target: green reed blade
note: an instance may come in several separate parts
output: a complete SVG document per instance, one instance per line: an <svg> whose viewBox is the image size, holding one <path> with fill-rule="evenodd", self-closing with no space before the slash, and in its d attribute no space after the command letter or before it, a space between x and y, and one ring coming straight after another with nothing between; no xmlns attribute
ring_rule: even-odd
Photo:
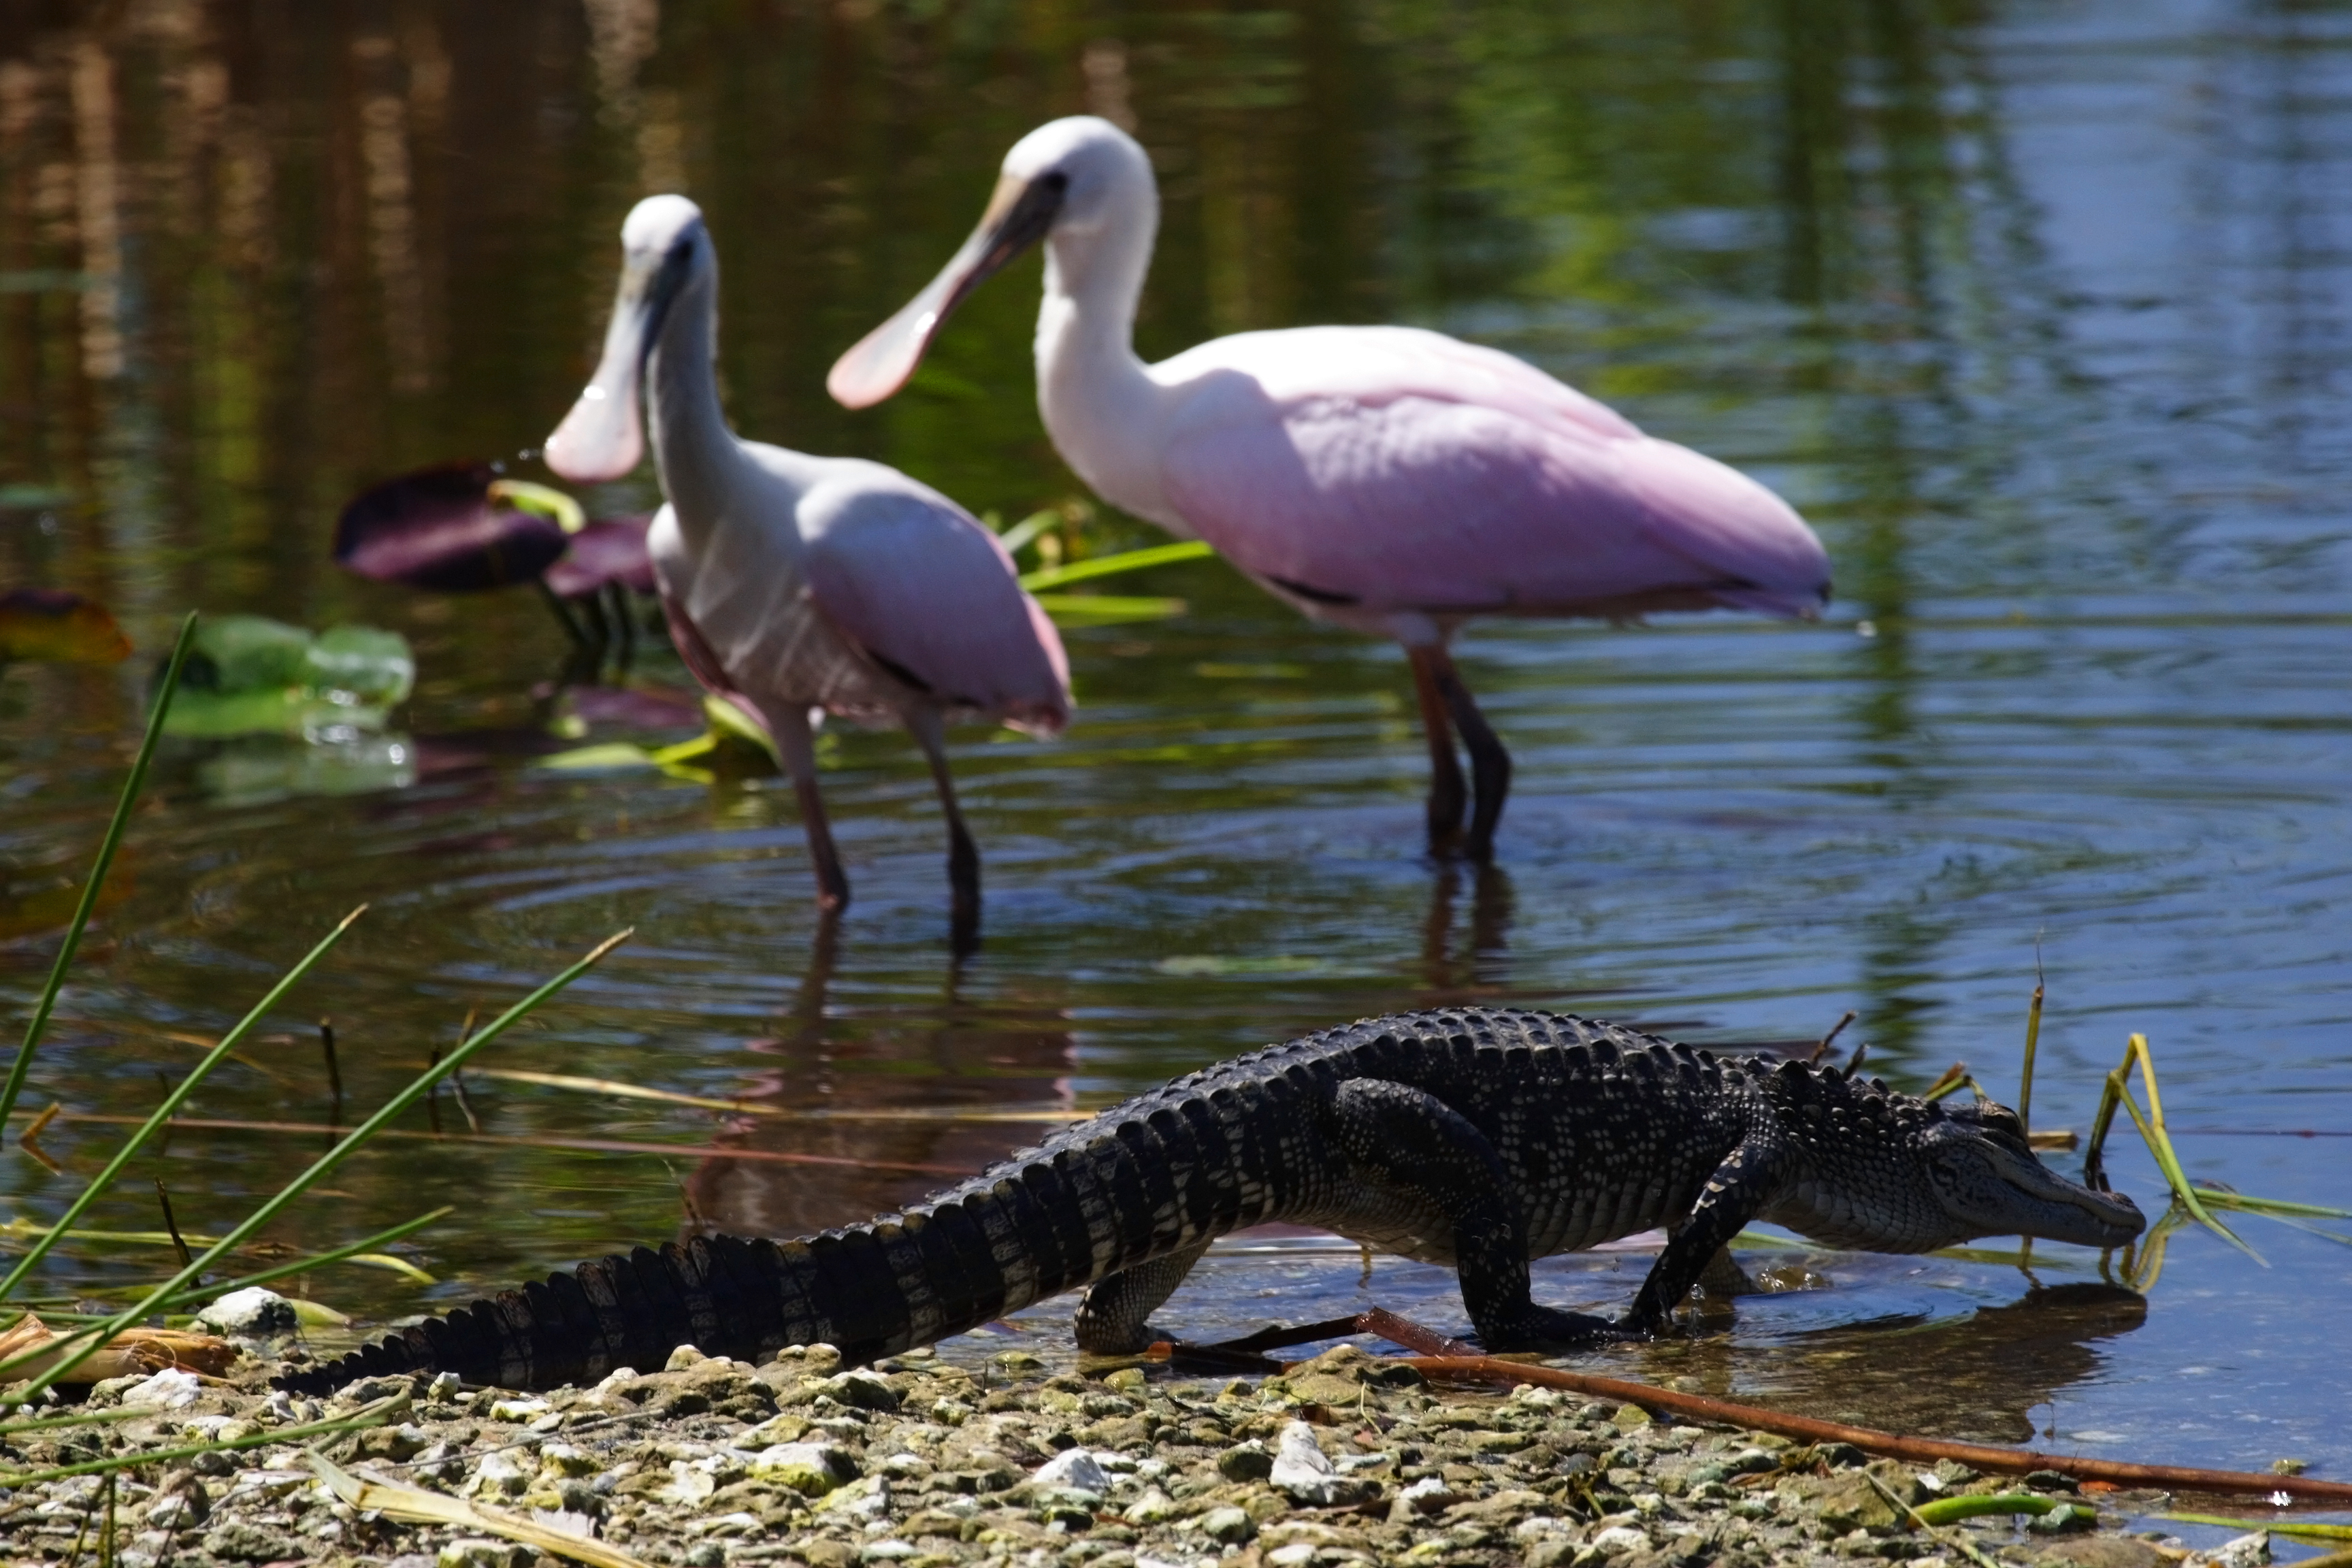
<svg viewBox="0 0 2352 1568"><path fill-rule="evenodd" d="M12 1396L14 1403L26 1404L62 1378L118 1331L141 1321L164 1300L184 1290L201 1272L270 1222L314 1183L322 1179L447 1076L634 934L633 929L616 933L516 1004L422 1074L172 1279L152 1289L142 1301L97 1325L77 1330L48 1345L0 1361L0 1373L78 1340L80 1346L26 1384Z"/></svg>
<svg viewBox="0 0 2352 1568"><path fill-rule="evenodd" d="M1062 513L1055 510L1050 509L1035 512L1007 528L999 537L999 542L1009 555L1016 553L1047 530L1063 521Z"/></svg>
<svg viewBox="0 0 2352 1568"><path fill-rule="evenodd" d="M2164 1512L2151 1516L2164 1521L2240 1529L2257 1528L2280 1534L2314 1539L2352 1542L2352 1525L2302 1521L2288 1518L2267 1516L2258 1520L2184 1512Z"/></svg>
<svg viewBox="0 0 2352 1568"><path fill-rule="evenodd" d="M115 1406L93 1410L86 1409L65 1415L15 1422L0 1423L0 1437L84 1426L105 1424L153 1416L156 1413L152 1407L137 1406L126 1407Z"/></svg>
<svg viewBox="0 0 2352 1568"><path fill-rule="evenodd" d="M134 1451L107 1458L38 1471L0 1475L0 1485L14 1489L81 1475L108 1473L133 1468L165 1465L207 1454L279 1445L305 1437L326 1436L382 1425L405 1411L411 1403L408 1394L399 1394L373 1403L344 1417L256 1433L243 1437L163 1450Z"/></svg>
<svg viewBox="0 0 2352 1568"><path fill-rule="evenodd" d="M300 1273L377 1249L401 1239L453 1213L455 1205L446 1205L362 1239L322 1253L299 1258L248 1275L179 1294L163 1303L167 1309L203 1298L212 1298Z"/></svg>
<svg viewBox="0 0 2352 1568"><path fill-rule="evenodd" d="M1916 1506L1916 1513L1929 1525L1943 1525L1990 1515L2045 1515L2060 1505L2053 1500L2032 1494L1973 1494L1936 1500Z"/></svg>
<svg viewBox="0 0 2352 1568"><path fill-rule="evenodd" d="M150 714L147 728L97 857L4 1087L0 1087L0 1129L4 1127L19 1097L33 1058L48 1022L143 784L190 647L198 617L192 610L184 619Z"/></svg>
<svg viewBox="0 0 2352 1568"><path fill-rule="evenodd" d="M205 1078L262 1022L286 994L317 965L365 910L364 904L347 916L285 974L245 1016L212 1048L119 1150L108 1165L91 1181L4 1279L0 1277L0 1300L4 1300L68 1232L93 1203L112 1185L123 1168L166 1122Z"/></svg>
<svg viewBox="0 0 2352 1568"><path fill-rule="evenodd" d="M2203 1202L2211 1206L2278 1217L2289 1215L2318 1219L2352 1219L2352 1211L2257 1197L2200 1184L2193 1189Z"/></svg>
<svg viewBox="0 0 2352 1568"><path fill-rule="evenodd" d="M2266 1259L2205 1209L2180 1165L2167 1131L2151 1052L2144 1035L2135 1034L2129 1037L2126 1058L2118 1072L2126 1072L2134 1057L2137 1059L2149 1103L2146 1117L2129 1094L2127 1082L2123 1086L2122 1101L2163 1172L2178 1200L2200 1222L2267 1268Z"/></svg>
<svg viewBox="0 0 2352 1568"><path fill-rule="evenodd" d="M1022 574L1019 585L1031 592L1091 579L1211 556L1215 552L1207 543L1198 541L1190 541L1101 556Z"/></svg>

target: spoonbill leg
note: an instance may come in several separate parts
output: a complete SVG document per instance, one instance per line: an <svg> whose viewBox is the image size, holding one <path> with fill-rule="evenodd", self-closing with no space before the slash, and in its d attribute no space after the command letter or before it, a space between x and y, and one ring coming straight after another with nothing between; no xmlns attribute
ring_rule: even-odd
<svg viewBox="0 0 2352 1568"><path fill-rule="evenodd" d="M1445 658L1443 647L1408 647L1407 650L1430 753L1432 774L1426 809L1429 845L1432 855L1443 855L1451 849L1459 835L1468 793L1453 745L1453 728L1433 660Z"/></svg>
<svg viewBox="0 0 2352 1568"><path fill-rule="evenodd" d="M793 785L818 886L818 904L824 910L835 912L849 903L849 887L834 842L819 786L811 725L806 708L790 701L760 706Z"/></svg>
<svg viewBox="0 0 2352 1568"><path fill-rule="evenodd" d="M952 949L961 954L977 946L981 908L980 864L976 846L962 817L945 752L943 721L937 709L924 708L906 712L903 720L923 751L934 777L949 834L950 849L948 867L951 893L950 927Z"/></svg>
<svg viewBox="0 0 2352 1568"><path fill-rule="evenodd" d="M1469 753L1472 775L1473 805L1470 830L1462 848L1466 858L1480 864L1491 859L1493 837L1507 796L1512 765L1508 752L1494 732L1456 670L1448 650L1442 645L1414 649L1417 670L1425 659L1430 679ZM1436 791L1433 790L1433 823ZM1460 789L1458 774L1454 788Z"/></svg>

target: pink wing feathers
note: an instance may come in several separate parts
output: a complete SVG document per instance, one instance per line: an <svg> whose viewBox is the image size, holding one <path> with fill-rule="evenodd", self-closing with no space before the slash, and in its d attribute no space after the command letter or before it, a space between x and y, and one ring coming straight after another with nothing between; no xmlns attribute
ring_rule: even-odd
<svg viewBox="0 0 2352 1568"><path fill-rule="evenodd" d="M1159 368L1192 383L1162 458L1167 499L1198 534L1249 573L1369 608L1447 612L1601 609L1685 596L1793 615L1811 612L1827 593L1827 562L1819 542L1788 505L1753 479L1685 447L1646 437L1612 411L1508 355L1411 329L1312 329L1216 341L1218 364L1199 350Z"/></svg>
<svg viewBox="0 0 2352 1568"><path fill-rule="evenodd" d="M845 494L834 505L821 489L803 502L804 575L816 606L830 623L897 676L919 686L945 704L996 713L1019 728L1050 736L1066 725L1070 710L1066 656L1051 621L1018 584L1013 563L992 535L947 503L919 493L864 489Z"/></svg>

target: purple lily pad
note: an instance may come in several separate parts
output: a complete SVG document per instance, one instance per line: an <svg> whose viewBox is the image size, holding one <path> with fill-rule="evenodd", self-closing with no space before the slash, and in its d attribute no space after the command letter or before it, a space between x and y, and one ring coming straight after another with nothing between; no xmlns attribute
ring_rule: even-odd
<svg viewBox="0 0 2352 1568"><path fill-rule="evenodd" d="M570 540L557 522L545 516L496 504L488 493L499 474L485 463L460 463L417 470L375 485L348 503L338 522L334 549L337 563L366 578L441 592L479 591L530 582L563 555Z"/></svg>
<svg viewBox="0 0 2352 1568"><path fill-rule="evenodd" d="M553 592L565 598L582 597L614 582L636 593L652 595L657 589L647 547L650 514L595 521L570 537L568 552L546 570L545 582Z"/></svg>

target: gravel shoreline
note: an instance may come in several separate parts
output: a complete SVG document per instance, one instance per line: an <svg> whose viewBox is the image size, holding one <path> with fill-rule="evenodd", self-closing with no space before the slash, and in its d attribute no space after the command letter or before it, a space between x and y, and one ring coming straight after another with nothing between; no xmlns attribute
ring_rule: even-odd
<svg viewBox="0 0 2352 1568"><path fill-rule="evenodd" d="M320 1402L267 1393L263 1365L222 1386L173 1373L98 1385L92 1402L154 1408L118 1424L6 1437L0 1469L16 1473L215 1439L250 1437L405 1395L390 1424L327 1438L322 1452L353 1475L435 1490L608 1543L647 1563L1010 1568L1304 1568L1348 1563L1574 1568L1737 1568L1879 1560L1968 1568L1969 1548L1998 1563L2067 1568L2246 1568L2268 1559L2267 1538L2252 1534L2208 1553L2118 1526L2167 1502L2157 1493L2079 1494L2063 1477L1990 1480L1948 1463L1931 1471L1764 1434L1658 1422L1641 1410L1525 1387L1506 1397L1427 1386L1412 1369L1343 1345L1275 1378L1216 1380L1133 1365L1083 1377L1016 1350L971 1368L922 1351L845 1373L828 1346L791 1349L761 1368L680 1350L666 1369L535 1396L459 1390L453 1377L365 1379ZM186 1568L301 1563L420 1568L531 1568L539 1552L476 1530L399 1523L336 1500L290 1443L121 1471L112 1482L114 1568ZM0 1491L0 1548L13 1563L100 1562L109 1480L84 1475ZM1894 1500L2034 1490L2064 1505L2037 1520L1989 1516L1927 1532L1908 1527Z"/></svg>

